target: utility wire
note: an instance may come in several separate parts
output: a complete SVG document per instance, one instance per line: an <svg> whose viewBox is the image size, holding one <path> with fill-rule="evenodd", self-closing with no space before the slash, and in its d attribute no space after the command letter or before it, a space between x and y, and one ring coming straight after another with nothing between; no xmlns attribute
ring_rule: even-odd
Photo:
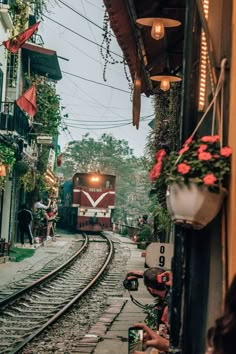
<svg viewBox="0 0 236 354"><path fill-rule="evenodd" d="M93 123L105 123L109 122L113 123L120 122L126 122L130 120L130 118L125 119L111 120L100 121L100 122L96 120L83 120L77 119L65 118L66 122L71 121L77 122L79 124L80 122ZM154 114L149 115L140 117L140 120L145 120L149 118L154 116ZM103 116L104 117L99 117L102 118L107 118ZM116 119L115 116L114 119Z"/></svg>
<svg viewBox="0 0 236 354"><path fill-rule="evenodd" d="M122 123L114 122L114 124L106 126L107 122L103 121L105 122L98 122L94 124L90 124L90 125L84 123L72 124L74 123L69 124L67 123L68 126L74 128L86 129L91 128L89 129L93 128L97 130L98 129L104 129L102 130L117 128L123 127L129 125L133 123L131 121L126 123ZM144 119L140 119L140 121L144 121L148 119L146 118ZM106 125L102 127L100 123Z"/></svg>
<svg viewBox="0 0 236 354"><path fill-rule="evenodd" d="M99 85L111 88L122 92L130 94L130 91L129 91L119 88L106 84L99 82L89 79L83 77L75 74L64 71L62 71L62 73L75 77L81 79L85 81L91 82L96 84Z"/></svg>
<svg viewBox="0 0 236 354"><path fill-rule="evenodd" d="M72 11L79 15L79 16L83 18L89 22L103 31L104 31L104 29L96 23L88 18L88 17L81 13L77 10L73 8L67 4L63 1L61 0L59 0L57 1L61 3ZM113 34L111 35L114 37L116 37Z"/></svg>
<svg viewBox="0 0 236 354"><path fill-rule="evenodd" d="M100 45L94 41L89 39L86 37L82 35L68 27L62 24L57 21L54 20L46 15L44 15L44 17L60 26L75 34L80 37L87 41L88 41L96 45L97 46L106 50L106 48L104 46ZM123 60L123 57L120 55L110 50L110 54L111 53L119 57Z"/></svg>

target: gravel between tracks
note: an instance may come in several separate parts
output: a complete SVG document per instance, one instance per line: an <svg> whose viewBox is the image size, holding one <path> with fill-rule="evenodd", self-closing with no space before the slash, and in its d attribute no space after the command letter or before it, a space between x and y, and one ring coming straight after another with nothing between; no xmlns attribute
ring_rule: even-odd
<svg viewBox="0 0 236 354"><path fill-rule="evenodd" d="M115 244L115 255L107 273L104 277L102 282L87 294L85 298L78 304L74 305L72 309L49 329L44 331L39 337L31 342L22 352L25 354L41 354L62 353L66 354L83 352L80 349L81 345L78 340L82 339L92 325L94 325L108 307L112 298L117 297L121 297L123 294L123 286L122 284L124 276L126 263L130 255L130 249L124 244L117 242ZM88 264L88 268L93 266Z"/></svg>

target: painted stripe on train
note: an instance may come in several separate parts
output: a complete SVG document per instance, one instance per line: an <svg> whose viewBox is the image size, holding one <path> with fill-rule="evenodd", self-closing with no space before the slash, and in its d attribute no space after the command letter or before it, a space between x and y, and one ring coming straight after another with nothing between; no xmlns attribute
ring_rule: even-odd
<svg viewBox="0 0 236 354"><path fill-rule="evenodd" d="M100 195L98 199L95 202L89 193L82 190L81 192L85 194L88 199L93 207L96 207L106 195L111 194L115 194L115 192L113 191L106 192ZM81 190L76 190L79 191Z"/></svg>

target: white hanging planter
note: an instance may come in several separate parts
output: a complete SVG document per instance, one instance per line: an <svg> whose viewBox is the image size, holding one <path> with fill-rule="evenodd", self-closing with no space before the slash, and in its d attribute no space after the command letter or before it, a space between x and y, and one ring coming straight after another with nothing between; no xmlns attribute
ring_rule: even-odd
<svg viewBox="0 0 236 354"><path fill-rule="evenodd" d="M211 222L218 213L220 211L223 200L227 193L226 188L221 188L219 193L214 193L209 191L206 185L199 185L190 182L188 185L181 183L180 184L174 183L169 186L166 197L167 199L167 207L170 214L173 222L177 224L181 224L182 226L191 227L195 229L201 229Z"/></svg>

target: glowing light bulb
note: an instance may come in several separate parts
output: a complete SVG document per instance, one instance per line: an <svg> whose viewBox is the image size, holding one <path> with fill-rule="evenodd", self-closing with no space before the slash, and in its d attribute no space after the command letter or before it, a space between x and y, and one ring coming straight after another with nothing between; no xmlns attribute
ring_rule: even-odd
<svg viewBox="0 0 236 354"><path fill-rule="evenodd" d="M170 81L167 77L163 77L163 79L161 81L160 85L160 89L163 91L168 91L170 88Z"/></svg>
<svg viewBox="0 0 236 354"><path fill-rule="evenodd" d="M160 19L155 19L153 22L151 32L151 36L156 40L158 40L164 37L165 31L163 21Z"/></svg>

